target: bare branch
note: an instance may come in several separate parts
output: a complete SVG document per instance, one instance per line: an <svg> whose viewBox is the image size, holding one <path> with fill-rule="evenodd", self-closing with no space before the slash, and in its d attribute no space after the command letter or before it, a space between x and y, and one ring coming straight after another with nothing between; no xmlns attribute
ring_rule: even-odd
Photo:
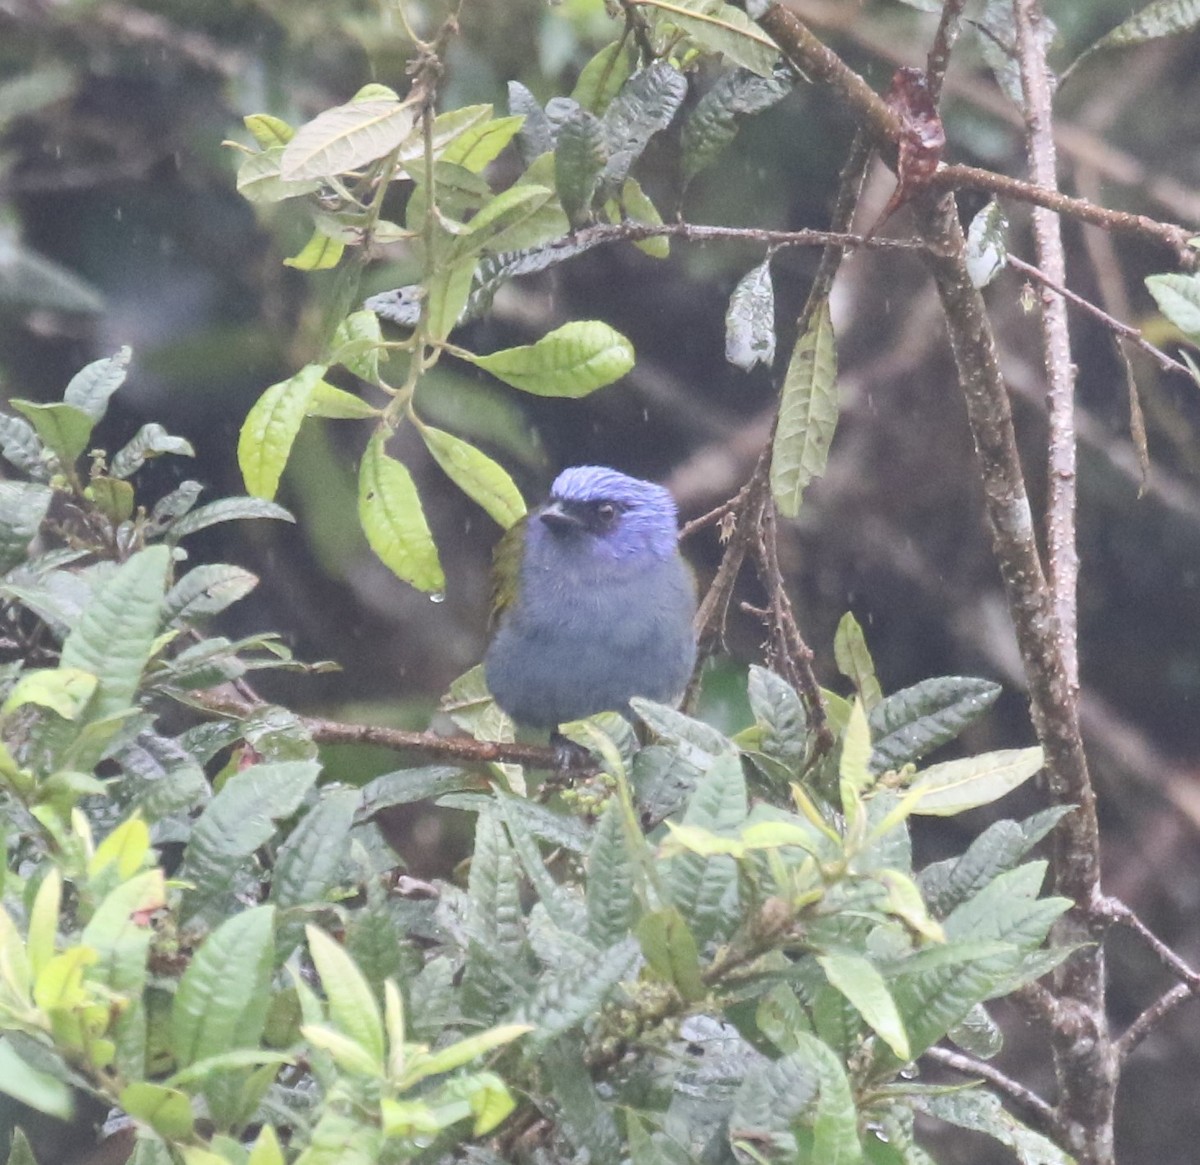
<svg viewBox="0 0 1200 1165"><path fill-rule="evenodd" d="M939 102L944 78L949 62L952 49L960 30L962 12L966 5L966 0L944 0L938 27L927 58L926 74L929 90L935 104Z"/></svg>
<svg viewBox="0 0 1200 1165"><path fill-rule="evenodd" d="M1127 340L1154 360L1164 371L1173 372L1191 378L1191 369L1148 341L1138 329L1116 318L1095 304L1052 279L1037 267L1027 263L1015 256L1009 255L1006 262L1014 270L1052 290L1102 323L1118 336Z"/></svg>
<svg viewBox="0 0 1200 1165"><path fill-rule="evenodd" d="M1196 994L1189 985L1181 983L1170 989L1153 1004L1144 1010L1123 1034L1117 1042L1116 1046L1118 1062L1123 1063L1154 1028L1177 1007L1190 999L1195 998Z"/></svg>
<svg viewBox="0 0 1200 1165"><path fill-rule="evenodd" d="M926 1050L923 1057L966 1075L975 1077L989 1084L1008 1099L1021 1117L1032 1127L1048 1136L1060 1138L1062 1133L1054 1108L1040 1096L988 1063L946 1048L935 1046Z"/></svg>
<svg viewBox="0 0 1200 1165"><path fill-rule="evenodd" d="M1077 600L1079 563L1076 539L1077 473L1074 413L1075 376L1071 356L1066 301L1060 294L1043 285L1041 297L1044 366L1049 390L1048 491L1046 526L1048 549L1048 580L1057 623L1056 634L1073 699L1078 697ZM1044 18L1039 0L1015 0L1014 9L1026 125L1026 144L1032 178L1042 188L1057 189L1057 161L1052 129L1052 94L1045 54ZM1065 257L1057 215L1044 207L1035 207L1032 213L1035 243L1040 265L1049 280L1061 286L1066 283Z"/></svg>

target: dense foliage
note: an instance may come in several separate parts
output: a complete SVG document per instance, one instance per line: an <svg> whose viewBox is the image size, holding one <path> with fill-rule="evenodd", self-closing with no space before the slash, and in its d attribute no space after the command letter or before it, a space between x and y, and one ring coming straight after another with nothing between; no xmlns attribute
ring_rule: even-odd
<svg viewBox="0 0 1200 1165"><path fill-rule="evenodd" d="M583 67L571 92L543 102L513 81L506 113L481 103L435 111L453 23L414 38L408 91L374 83L298 127L267 113L248 116L236 186L256 206L303 219L305 240L286 265L339 278L316 358L260 395L241 429L237 455L249 496L202 503L197 481L142 499L132 483L151 459L191 456L189 442L147 423L111 456L93 443L130 358L127 350L82 369L54 404L17 400L0 419L0 450L16 476L0 483L0 586L5 654L0 756L0 1129L11 1165L30 1165L43 1116L100 1122L137 1165L325 1165L447 1159L614 1162L766 1161L925 1165L916 1119L923 1115L989 1135L1025 1162L1069 1163L1064 1146L1019 1121L990 1090L923 1081L917 1061L943 1039L986 1062L1003 1044L986 1004L1034 984L1078 951L1046 940L1071 901L1041 894L1048 863L1029 856L1071 807L993 823L951 858L914 868L909 819L989 805L1042 770L1041 747L927 762L998 698L994 682L936 677L884 697L859 624L847 615L830 645L851 696L799 685L774 640L771 669L752 666L744 694L755 723L732 737L681 711L640 701L644 738L614 714L570 729L598 758L600 772L574 784L505 762L398 769L357 788L320 755L316 722L254 698L251 671L298 666L275 635L229 640L201 628L257 585L243 567L190 561L188 536L227 520L290 518L273 500L306 420L341 420L370 427L358 468L358 520L373 551L401 579L440 598L447 576L410 467L387 446L402 429L413 433L451 481L504 528L521 519L526 503L509 473L474 442L436 424L437 364L450 357L535 397L579 398L615 381L634 366L633 344L604 321L570 320L531 343L479 353L450 336L488 313L504 286L605 245L631 245L658 259L691 229L657 208L636 174L657 135L676 134L680 191L717 161L742 124L805 82L740 8L692 1L627 6L624 30ZM766 480L772 515L797 516L808 484L822 474L839 415L829 279L816 281L784 373ZM380 813L423 801L472 815L475 843L460 879L429 881L404 870L376 824ZM776 345L772 239L755 237L766 251L735 285L726 317L725 354L741 370L773 362ZM509 743L514 732L471 671L451 686L443 708L464 734ZM990 202L971 223L967 256L975 286L984 286L1008 263L1005 216ZM1198 339L1198 276L1171 272L1147 281L1165 316ZM398 248L414 282L362 299L366 265ZM1169 32L1178 4L1094 49ZM993 48L1012 32L990 4L981 42ZM79 308L88 289L55 284ZM250 714L228 716L227 689Z"/></svg>

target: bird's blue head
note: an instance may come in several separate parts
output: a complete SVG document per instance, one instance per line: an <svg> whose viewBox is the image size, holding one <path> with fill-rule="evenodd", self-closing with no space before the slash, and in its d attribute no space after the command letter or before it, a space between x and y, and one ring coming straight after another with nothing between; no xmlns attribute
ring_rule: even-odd
<svg viewBox="0 0 1200 1165"><path fill-rule="evenodd" d="M554 481L548 502L534 516L554 539L572 544L589 546L593 552L614 560L644 557L667 559L677 552L677 512L675 502L668 490L662 486L626 475L607 467L579 466L565 469Z"/></svg>

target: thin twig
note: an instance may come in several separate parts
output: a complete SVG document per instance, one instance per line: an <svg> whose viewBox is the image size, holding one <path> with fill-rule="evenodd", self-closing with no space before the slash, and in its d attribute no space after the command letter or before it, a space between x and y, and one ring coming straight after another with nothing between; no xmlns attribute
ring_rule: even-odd
<svg viewBox="0 0 1200 1165"><path fill-rule="evenodd" d="M1024 1120L1039 1131L1050 1136L1062 1135L1054 1108L1046 1101L1028 1088L987 1063L946 1048L935 1046L926 1050L924 1057L968 1076L974 1076L984 1081L1008 1098Z"/></svg>
<svg viewBox="0 0 1200 1165"><path fill-rule="evenodd" d="M315 743L369 745L400 752L418 752L424 756L463 764L516 763L540 769L556 770L562 767L562 755L554 748L507 742L482 741L467 737L443 737L431 732L415 732L379 726L348 723L307 716L301 722ZM232 698L214 689L203 693L191 693L187 701L188 705L208 714L232 720L246 720L269 705L259 699L249 700L242 695ZM589 775L599 770L572 764L572 771L578 775Z"/></svg>
<svg viewBox="0 0 1200 1165"><path fill-rule="evenodd" d="M1048 581L1057 624L1056 632L1072 695L1078 697L1077 597L1079 564L1076 534L1077 486L1077 459L1074 414L1075 383L1065 298L1044 285L1040 296L1044 363L1048 387L1048 490L1046 524ZM1045 56L1044 17L1039 0L1015 0L1014 11L1026 125L1026 143L1032 179L1042 188L1057 188L1057 164L1052 125L1050 77ZM1048 280L1062 287L1066 282L1065 258L1058 216L1045 207L1034 207L1032 215L1036 252Z"/></svg>
<svg viewBox="0 0 1200 1165"><path fill-rule="evenodd" d="M961 27L961 16L967 0L944 0L938 26L927 58L926 78L930 94L935 105L939 103L943 82L949 62L951 53Z"/></svg>
<svg viewBox="0 0 1200 1165"><path fill-rule="evenodd" d="M1194 993L1200 993L1200 973L1177 954L1151 931L1130 906L1118 899L1105 896L1096 904L1099 913L1130 930L1140 938L1169 971L1189 986Z"/></svg>
<svg viewBox="0 0 1200 1165"><path fill-rule="evenodd" d="M1116 1050L1118 1062L1123 1064L1135 1049L1166 1016L1181 1004L1196 997L1196 993L1186 984L1182 983L1173 987L1142 1012L1116 1042Z"/></svg>
<svg viewBox="0 0 1200 1165"><path fill-rule="evenodd" d="M1148 341L1138 329L1118 319L1090 301L1074 292L1064 285L1053 280L1042 270L1010 254L1005 262L1014 270L1052 290L1105 325L1109 329L1147 354L1165 371L1172 372L1191 378L1191 369Z"/></svg>

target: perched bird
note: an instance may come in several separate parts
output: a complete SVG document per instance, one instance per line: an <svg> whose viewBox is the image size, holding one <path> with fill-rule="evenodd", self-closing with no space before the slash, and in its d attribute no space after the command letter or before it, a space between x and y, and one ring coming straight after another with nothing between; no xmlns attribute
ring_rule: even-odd
<svg viewBox="0 0 1200 1165"><path fill-rule="evenodd" d="M666 488L603 467L583 466L566 469L555 480L549 500L506 534L497 548L493 581L497 627L484 661L487 685L500 707L522 725L554 729L558 724L604 711L628 712L630 697L640 696L663 702L677 702L687 685L697 654L692 622L696 607L695 582L678 549L676 505Z"/></svg>

